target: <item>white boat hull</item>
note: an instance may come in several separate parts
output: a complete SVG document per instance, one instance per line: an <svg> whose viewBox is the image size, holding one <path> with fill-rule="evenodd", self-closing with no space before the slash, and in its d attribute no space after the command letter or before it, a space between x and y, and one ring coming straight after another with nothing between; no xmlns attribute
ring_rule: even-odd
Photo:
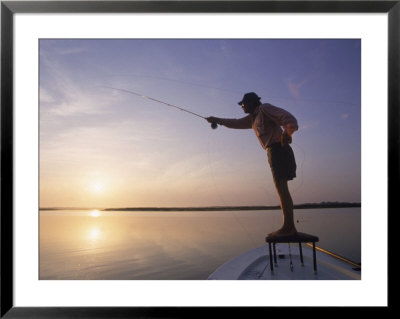
<svg viewBox="0 0 400 319"><path fill-rule="evenodd" d="M290 255L288 244L276 244L277 263L273 265L273 272L270 268L270 261L268 245L261 246L237 256L220 267L208 277L209 280L361 280L361 269L355 265L321 251L316 250L317 264L317 271L315 272L313 266L313 258L312 249L303 244L303 258L304 264L301 263L298 245L291 244L290 249Z"/></svg>

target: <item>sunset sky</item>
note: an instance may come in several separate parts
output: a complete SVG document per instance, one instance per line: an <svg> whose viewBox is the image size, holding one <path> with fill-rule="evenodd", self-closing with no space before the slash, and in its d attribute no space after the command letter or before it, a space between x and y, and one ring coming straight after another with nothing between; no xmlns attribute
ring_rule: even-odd
<svg viewBox="0 0 400 319"><path fill-rule="evenodd" d="M246 92L254 91L266 102L286 109L298 119L299 131L295 133L292 145L298 165L297 178L289 184L295 204L326 201L361 202L361 40L168 40L43 40L40 44L40 207L88 207L92 208L150 206L278 205L279 201L274 188L266 152L261 148L253 130L234 130L223 127L212 130L204 119L128 93L107 88L112 87L133 91L189 110L203 116L240 118L245 115L237 103Z"/></svg>

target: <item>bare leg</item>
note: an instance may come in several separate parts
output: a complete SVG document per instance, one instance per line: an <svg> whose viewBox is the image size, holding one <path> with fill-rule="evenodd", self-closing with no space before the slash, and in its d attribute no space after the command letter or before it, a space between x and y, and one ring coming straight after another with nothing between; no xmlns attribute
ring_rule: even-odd
<svg viewBox="0 0 400 319"><path fill-rule="evenodd" d="M293 207L293 202L289 191L288 184L288 180L280 180L275 182L275 186L279 196L280 200L281 209L283 214L283 226L278 230L268 235L270 236L293 235L297 232L294 222Z"/></svg>

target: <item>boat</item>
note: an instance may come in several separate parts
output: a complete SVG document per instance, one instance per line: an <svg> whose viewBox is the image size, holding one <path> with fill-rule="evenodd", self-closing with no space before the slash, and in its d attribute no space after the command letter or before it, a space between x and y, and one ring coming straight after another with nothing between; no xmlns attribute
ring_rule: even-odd
<svg viewBox="0 0 400 319"><path fill-rule="evenodd" d="M345 258L316 246L314 241L314 244L306 243L306 245L281 242L274 243L274 253L271 249L271 243L249 250L230 260L225 263L213 272L208 278L208 280L361 280L361 265L355 263Z"/></svg>

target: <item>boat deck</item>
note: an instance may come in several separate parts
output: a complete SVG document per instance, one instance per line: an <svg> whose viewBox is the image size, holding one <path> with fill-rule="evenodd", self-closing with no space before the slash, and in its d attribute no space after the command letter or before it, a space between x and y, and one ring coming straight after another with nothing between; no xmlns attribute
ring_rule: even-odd
<svg viewBox="0 0 400 319"><path fill-rule="evenodd" d="M291 247L289 255L289 244L277 244L277 264L274 264L273 272L270 269L270 259L268 245L262 246L249 251L229 261L217 269L214 273L209 276L209 280L361 280L361 269L355 265L321 251L316 251L317 259L317 271L315 272L313 266L313 256L311 248L305 245L303 251L303 258L304 264L302 264L298 250Z"/></svg>

